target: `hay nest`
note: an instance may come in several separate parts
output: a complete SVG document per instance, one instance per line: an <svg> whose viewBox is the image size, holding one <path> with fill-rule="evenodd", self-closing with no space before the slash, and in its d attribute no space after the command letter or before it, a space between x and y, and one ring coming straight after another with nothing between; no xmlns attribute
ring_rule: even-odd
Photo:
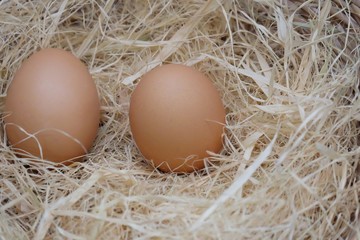
<svg viewBox="0 0 360 240"><path fill-rule="evenodd" d="M61 1L0 1L0 67L1 109L4 102L9 82L23 60L35 51L45 47L55 47L71 51L86 63L96 83L102 103L102 123L93 149L84 162L68 167L56 167L45 161L16 157L9 147L1 126L0 177L0 238L5 239L339 239L360 238L359 216L360 166L360 126L359 72L360 64L360 0L312 1L289 0L251 1L191 0L187 1L99 0L83 1L67 0ZM204 170L185 175L167 174L156 171L145 162L131 138L128 119L129 97L141 75L157 65L172 62L195 66L210 77L222 95L227 111L227 125L223 151L219 154L213 154Z"/></svg>

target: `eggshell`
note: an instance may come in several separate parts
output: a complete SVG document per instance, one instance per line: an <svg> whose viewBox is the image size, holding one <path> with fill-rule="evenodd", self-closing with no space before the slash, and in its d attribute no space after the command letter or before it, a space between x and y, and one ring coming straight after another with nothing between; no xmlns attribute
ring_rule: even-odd
<svg viewBox="0 0 360 240"><path fill-rule="evenodd" d="M99 124L100 112L99 97L93 80L85 65L71 53L60 49L43 49L25 60L15 75L8 89L5 104L5 127L8 139L16 153L20 155L32 155L55 162L62 162L68 160L79 160L91 147L96 136Z"/></svg>
<svg viewBox="0 0 360 240"><path fill-rule="evenodd" d="M144 75L136 87L131 97L129 114L131 131L136 144L144 157L153 163L154 166L165 172L191 172L204 167L204 158L209 157L207 151L218 153L222 148L222 138L225 121L225 110L219 94L217 90L210 80L203 74L193 68L182 65L174 64L168 64L156 68Z"/></svg>

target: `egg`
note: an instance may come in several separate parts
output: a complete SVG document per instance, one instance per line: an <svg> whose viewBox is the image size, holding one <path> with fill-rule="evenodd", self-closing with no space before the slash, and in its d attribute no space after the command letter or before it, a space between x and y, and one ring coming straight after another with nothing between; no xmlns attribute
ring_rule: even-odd
<svg viewBox="0 0 360 240"><path fill-rule="evenodd" d="M92 146L98 130L100 115L100 104L96 86L86 66L70 52L64 50L48 48L38 51L25 60L17 71L8 89L5 104L5 115L4 119L6 134L9 142L16 153L20 156L34 156L57 163L66 161L70 162L81 159L89 150Z"/></svg>
<svg viewBox="0 0 360 240"><path fill-rule="evenodd" d="M157 67L144 75L140 80L131 96L130 102L129 117L131 132L136 145L142 154L152 165L165 172L179 172L186 173L203 168L205 158L209 157L208 151L218 153L223 147L222 141L224 130L226 113L219 93L211 81L202 73L194 68L178 64L168 64Z"/></svg>

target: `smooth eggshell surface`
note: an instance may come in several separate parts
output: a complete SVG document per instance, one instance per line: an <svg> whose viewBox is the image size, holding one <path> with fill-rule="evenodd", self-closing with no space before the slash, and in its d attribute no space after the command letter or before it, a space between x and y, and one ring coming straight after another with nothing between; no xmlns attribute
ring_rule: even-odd
<svg viewBox="0 0 360 240"><path fill-rule="evenodd" d="M204 158L209 157L207 151L218 153L222 148L222 137L225 120L225 110L219 94L217 90L210 80L203 74L193 68L182 65L173 64L170 64L157 67L143 76L138 84L131 97L129 114L131 131L136 144L144 157L152 162L157 167L161 170L167 172L191 172L204 167Z"/></svg>
<svg viewBox="0 0 360 240"><path fill-rule="evenodd" d="M55 162L62 162L68 160L79 160L91 147L96 136L99 124L100 112L99 99L94 81L85 65L71 53L60 49L44 49L32 55L24 62L16 73L8 89L5 105L5 127L8 139L14 150L20 155L32 155Z"/></svg>

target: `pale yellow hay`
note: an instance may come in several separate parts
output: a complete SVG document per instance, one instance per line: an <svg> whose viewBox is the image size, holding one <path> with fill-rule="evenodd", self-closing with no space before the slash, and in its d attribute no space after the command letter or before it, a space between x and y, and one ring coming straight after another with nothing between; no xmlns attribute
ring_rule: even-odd
<svg viewBox="0 0 360 240"><path fill-rule="evenodd" d="M31 157L18 158L8 145L2 121L0 148L0 239L360 239L360 163L360 99L360 1L301 0L241 1L210 0L162 1L125 0L83 1L68 0L60 1L0 1L0 107L3 111L7 88L15 72L30 54L43 47L55 47L69 50L86 63L94 79L101 98L102 123L95 143L84 162L62 167ZM204 170L185 175L165 174L153 169L143 158L135 146L130 133L128 114L130 96L142 74L163 63L181 63L195 67L209 76L219 90L227 111L224 151L209 158Z"/></svg>

